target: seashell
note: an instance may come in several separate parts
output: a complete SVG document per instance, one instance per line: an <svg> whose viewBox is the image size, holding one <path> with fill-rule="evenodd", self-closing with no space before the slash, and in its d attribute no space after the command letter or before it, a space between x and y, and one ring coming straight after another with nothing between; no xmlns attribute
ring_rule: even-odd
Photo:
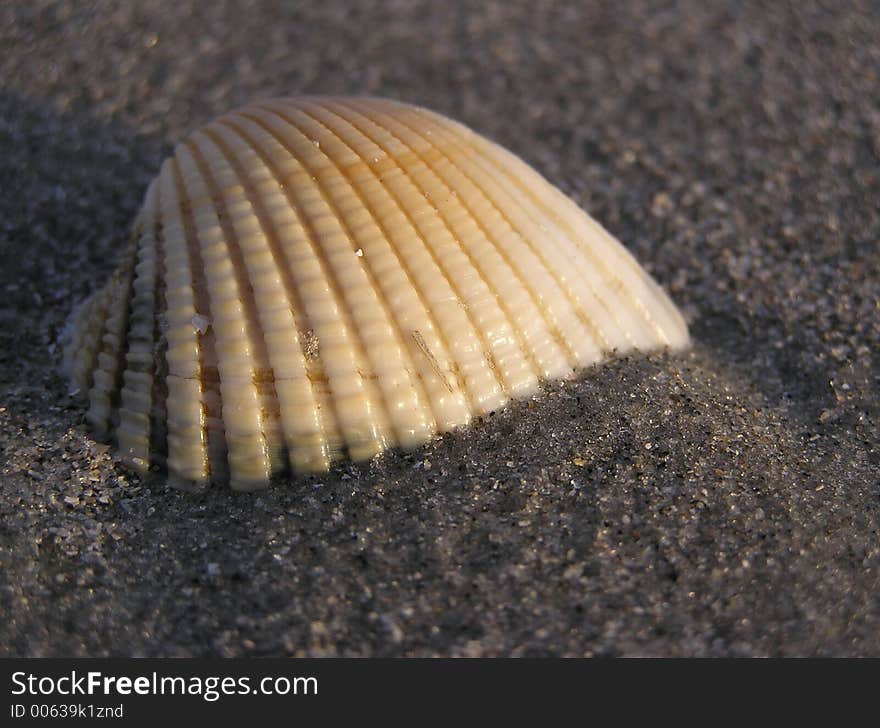
<svg viewBox="0 0 880 728"><path fill-rule="evenodd" d="M462 125L424 109L388 100L355 98L291 98L256 103L218 118L179 144L148 189L123 261L109 282L74 313L66 334L65 360L71 379L90 398L87 419L99 439L115 442L124 463L139 471L165 466L178 486L228 480L235 489L261 488L277 473L322 471L342 455L362 461L392 446L410 448L536 391L540 381L567 377L616 353L688 346L688 329L673 303L616 239L523 161Z"/></svg>

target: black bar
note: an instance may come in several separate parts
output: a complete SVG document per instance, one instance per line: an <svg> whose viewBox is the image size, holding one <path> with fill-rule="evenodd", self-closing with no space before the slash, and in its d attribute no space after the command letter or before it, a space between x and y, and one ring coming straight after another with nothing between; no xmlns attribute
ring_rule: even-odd
<svg viewBox="0 0 880 728"><path fill-rule="evenodd" d="M810 691L804 679L817 673L812 661L539 660L441 660L271 659L263 660L87 659L0 660L5 702L0 711L0 725L15 725L39 718L106 718L131 724L182 719L245 721L272 715L296 721L313 718L321 721L355 715L371 721L396 716L419 723L427 719L465 717L477 709L497 719L504 717L545 721L581 715L586 724L606 710L622 719L647 711L652 715L685 715L694 711L696 705L712 701L716 714L733 715L766 700L801 708L823 693ZM859 695L858 681L838 683L836 702L841 709ZM873 675L877 664L861 663ZM782 673L790 679L777 680Z"/></svg>

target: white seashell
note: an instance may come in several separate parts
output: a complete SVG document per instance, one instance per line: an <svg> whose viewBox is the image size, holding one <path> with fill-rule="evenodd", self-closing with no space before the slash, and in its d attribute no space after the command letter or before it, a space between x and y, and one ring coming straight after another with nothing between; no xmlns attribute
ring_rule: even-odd
<svg viewBox="0 0 880 728"><path fill-rule="evenodd" d="M263 487L275 473L322 471L343 454L360 461L394 445L410 448L536 391L540 380L566 377L617 352L687 347L687 326L670 300L616 239L523 161L463 126L424 109L381 99L296 98L261 102L223 116L180 143L149 188L134 228L132 246L112 280L74 314L64 355L74 384L89 393L88 419L99 438L116 440L122 459L137 471L164 465L180 485L226 479L238 489Z"/></svg>

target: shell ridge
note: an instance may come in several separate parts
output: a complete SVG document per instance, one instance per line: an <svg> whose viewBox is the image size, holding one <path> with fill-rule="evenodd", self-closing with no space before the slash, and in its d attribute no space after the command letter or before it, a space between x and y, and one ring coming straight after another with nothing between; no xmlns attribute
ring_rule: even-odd
<svg viewBox="0 0 880 728"><path fill-rule="evenodd" d="M382 186L396 207L401 212L421 243L436 269L457 300L463 303L462 295L438 253L430 243L399 194L388 186ZM455 363L454 372L463 392L468 393L471 411L479 412L480 408L474 398L475 394L472 390L473 384L468 385L460 370L460 363L452 353L450 344L451 360ZM473 335L479 342L485 352L491 351L483 333L477 324L469 307L462 305L461 309ZM490 366L484 356L481 360L486 370L506 395L507 389L501 372ZM367 139L366 135L346 120L325 107L320 108L349 126L357 133ZM401 168L397 160L392 160L395 165L407 179L410 185L416 190L416 187L405 170ZM334 134L342 139L340 132L336 130ZM380 177L374 173L374 178L381 181ZM455 238L447 228L451 238ZM350 147L350 142L345 142Z"/></svg>
<svg viewBox="0 0 880 728"><path fill-rule="evenodd" d="M118 444L124 460L141 472L145 472L150 466L150 415L154 402L153 391L155 385L153 352L156 332L156 289L159 284L156 271L156 217L155 200L157 185L151 185L147 193L142 212L143 228L139 234L134 281L132 287L126 360L126 371L123 376L124 383L120 393L119 424L116 433ZM142 371L145 356L149 359L148 371Z"/></svg>
<svg viewBox="0 0 880 728"><path fill-rule="evenodd" d="M360 266L366 277L388 324L400 353L401 366L417 399L417 409L424 409L425 404L430 411L431 422L428 426L432 434L437 431L437 414L434 403L428 394L423 382L414 374L418 370L410 351L400 334L392 306L386 294L369 265L368 260L370 256L362 254L359 258ZM357 237L339 206L323 181L321 171L316 169L303 157L299 157L299 162L312 177L316 187L327 205L338 221L345 236L352 247L353 255L358 248ZM355 190L350 177L344 173L326 151L318 149L322 155L339 173L347 182L350 189ZM293 120L285 115L275 114L280 118L285 120L295 132L308 141L308 137ZM374 372L379 370L379 362L371 361L369 348L365 346L367 357ZM359 195L360 204L367 209ZM405 439L399 436L400 442Z"/></svg>
<svg viewBox="0 0 880 728"><path fill-rule="evenodd" d="M332 461L334 444L344 445L343 419L336 401L330 392L325 392L321 387L321 380L332 381L334 376L322 365L320 346L310 344L310 333L313 339L317 324L310 309L300 291L295 272L298 268L291 258L291 252L281 244L279 225L271 213L267 218L278 241L277 253L285 264L278 267L286 294L292 305L291 312L297 327L297 332L306 360L306 373L319 424L324 439L323 446L326 457ZM281 172L258 142L230 114L218 121L218 125L227 125L259 158L261 163L278 186L279 193L284 197L288 207L303 229L303 235L308 236L302 224L300 213L287 189ZM272 135L265 128L257 126L262 133ZM307 244L312 245L310 239Z"/></svg>
<svg viewBox="0 0 880 728"><path fill-rule="evenodd" d="M545 375L538 350L538 345L530 340L526 333L517 325L515 317L505 296L496 283L492 283L492 277L487 266L479 263L483 259L471 250L469 258L486 282L508 320L510 328L518 343L519 348L527 361L536 385ZM466 213L492 252L497 254L518 285L530 299L540 318L543 318L540 306L536 302L529 287L515 269L511 265L503 248L489 231L479 217L457 192L452 195ZM446 179L425 156L408 141L401 138L400 133L394 133L387 127L389 123L397 124L398 120L377 110L369 109L384 119L383 129L411 151L432 176L450 193L454 191ZM356 105L351 103L337 102L342 107L376 125L377 121L364 112ZM447 217L435 204L431 203L439 216ZM419 184L420 191L429 199L428 190ZM548 323L545 319L544 324L546 329ZM552 331L548 330L552 338Z"/></svg>
<svg viewBox="0 0 880 728"><path fill-rule="evenodd" d="M99 348L101 333L104 327L104 321L109 314L110 292L110 281L101 288L91 294L80 306L75 315L69 348L70 352L70 369L79 389L87 395L92 386Z"/></svg>
<svg viewBox="0 0 880 728"><path fill-rule="evenodd" d="M529 250L540 263L546 273L559 287L565 295L565 301L576 317L584 324L583 317L578 315L579 308L571 296L567 285L563 285L556 272L549 264L544 253L531 240L529 232L513 221L494 195L487 191L483 184L479 183L472 174L468 173L462 162L466 162L466 158L460 162L455 160L437 144L405 121L402 116L396 120L438 151L450 165L454 167L497 213L507 226L519 239L522 245ZM522 282L545 321L549 330L559 345L564 351L573 369L579 368L582 363L568 335L564 334L555 320L550 304L543 302L533 286L529 285L526 277L519 265L515 265L513 256L503 250L503 246L496 240L495 245L505 260ZM604 340L604 336L598 338L596 334L596 326L591 322L584 327L594 341ZM471 214L476 221L477 217L471 210ZM462 198L467 196L458 191ZM601 346L596 347L601 353ZM484 234L490 235L484 230Z"/></svg>
<svg viewBox="0 0 880 728"><path fill-rule="evenodd" d="M60 334L59 342L62 346L63 355L62 370L68 377L75 388L79 390L88 388L83 384L83 376L89 374L81 364L83 358L84 340L87 333L85 325L85 321L90 319L95 306L96 292L93 292L75 305Z"/></svg>
<svg viewBox="0 0 880 728"><path fill-rule="evenodd" d="M447 359L453 361L452 350L447 337L435 314L433 314L421 288L417 283L410 267L396 245L390 230L381 220L375 209L357 183L349 177L329 155L325 155L341 175L345 176L363 207L370 215L371 219L384 236L395 259L402 268L411 289L421 305L423 313L439 340ZM430 352L420 332L414 332L414 337L420 350L428 357L429 364L451 395L455 395L455 390L434 355ZM360 153L317 118L300 106L298 110L304 115L325 129L327 133L335 137L364 163L366 169L370 169L372 177L378 181L378 177ZM470 394L458 374L453 372L456 377L459 390L466 399L468 409L473 411L473 403L470 398ZM439 422L434 404L426 392L435 423ZM392 197L397 208L403 216L407 216L398 200ZM427 248L427 244L418 231L412 228L422 245ZM275 110L276 115L288 119L287 115ZM367 266L370 256L364 255L362 259ZM408 352L408 347L401 341L401 346Z"/></svg>
<svg viewBox="0 0 880 728"><path fill-rule="evenodd" d="M638 262L633 255L624 245L618 243L620 257L626 261L631 274L637 278L648 290L654 301L659 303L670 320L666 325L661 324L651 313L649 308L640 296L633 295L633 302L645 319L654 326L663 343L667 346L673 347L673 339L672 334L675 329L686 329L686 324L667 293ZM599 222L591 218L589 221L592 227L606 240L617 240ZM566 197L570 205L577 205Z"/></svg>
<svg viewBox="0 0 880 728"><path fill-rule="evenodd" d="M112 315L113 292L119 277L128 264L128 259L124 253L123 258L114 270L109 280L101 287L94 291L76 306L67 321L61 335L64 359L63 366L80 390L87 396L94 384L94 376L98 367L98 358L104 344L103 337L108 318ZM134 228L138 225L143 214L139 213Z"/></svg>
<svg viewBox="0 0 880 728"><path fill-rule="evenodd" d="M165 247L161 200L161 188L157 183L154 204L155 273L153 345L153 363L151 399L152 406L150 414L148 452L151 456L148 462L149 466L154 459L164 466L168 455L167 422L167 403L168 391L166 379L167 373L167 365L166 356L168 345L167 339L161 329L161 317L167 308L166 295Z"/></svg>
<svg viewBox="0 0 880 728"><path fill-rule="evenodd" d="M318 384L324 373L323 367L311 363L313 359L309 350L308 334L312 329L309 312L292 274L294 266L282 243L278 225L273 217L260 202L262 213L258 220L276 265L293 325L292 335L301 353L304 375L308 385L303 391L309 401L308 408L314 415L318 448L321 452L316 457L316 467L323 461L328 465L332 457L330 442L340 438L338 431L339 416L332 397L326 396L326 407L322 406L324 399L319 391ZM283 194L283 185L279 176L263 155L259 147L246 131L237 124L231 116L227 115L216 122L219 127L226 127L248 148L258 155L263 166L273 177L278 186L279 194ZM253 192L253 187L248 186L253 195L252 203L256 205L260 197ZM310 456L304 453L304 457L311 460ZM282 380L278 378L276 372L276 382ZM247 176L240 174L243 179Z"/></svg>
<svg viewBox="0 0 880 728"><path fill-rule="evenodd" d="M401 252L388 225L382 222L381 217L362 189L360 184L346 175L341 166L334 162L335 168L347 178L364 209L368 211L374 224L383 234L393 255L402 268L412 292L418 299L426 319L440 342L447 360L454 361L451 344L437 317L432 311L423 291L405 257ZM297 110L336 139L353 153L370 173L372 178L381 185L381 179L370 166L368 160L356 149L317 117L309 113L302 104ZM413 336L422 352L431 359L431 366L450 394L455 394L455 389L434 355L430 351L420 332L413 330ZM385 190L400 214L404 217L422 246L429 254L431 252L423 236L412 224L405 208L392 192ZM453 371L457 386L467 403L468 409L474 409L470 394L459 371ZM275 111L279 115L284 115L279 111Z"/></svg>
<svg viewBox="0 0 880 728"><path fill-rule="evenodd" d="M638 262L632 253L595 219L591 216L585 215L586 223L606 242L633 277L647 288L654 300L660 303L664 311L670 315L670 321L666 323L671 326L670 331L656 319L640 296L634 294L631 286L627 286L619 276L617 278L630 295L634 305L642 316L655 330L664 345L672 346L672 330L687 327L668 295L662 288L645 270ZM570 212L581 211L577 204L560 190L554 188L553 191L559 200Z"/></svg>
<svg viewBox="0 0 880 728"><path fill-rule="evenodd" d="M564 292L571 307L598 346L600 352L612 351L613 347L602 325L591 316L573 291L571 285L547 259L542 246L533 244L520 226L509 220L510 226L515 226ZM499 195L518 206L525 202L529 205L523 207L522 213L532 225L541 228L542 220L533 213L538 212L530 196L521 196L518 201L511 190L493 179L492 173L505 172L497 166L490 168L488 159L483 153L472 155L472 161L466 158L464 162L480 169L497 192L494 195L483 188L487 196L494 200ZM453 130L449 129L430 113L425 114L419 113L420 118L425 121L451 145L456 148L463 157L467 156L463 142L459 141ZM596 302L605 309L621 330L626 334L625 330L615 318L613 308L600 296L596 292L588 278L583 278ZM550 238L559 257L566 255L559 245L555 235ZM495 206L499 208L508 207L496 202ZM580 262L566 259L569 265ZM415 108L416 112L424 112L422 108ZM543 215L544 219L550 221L549 217Z"/></svg>
<svg viewBox="0 0 880 728"><path fill-rule="evenodd" d="M472 267L478 274L494 299L506 322L506 327L517 341L517 352L526 362L529 368L529 378L536 384L539 377L539 368L529 348L525 343L507 307L503 302L501 293L485 276L484 268L477 263L473 251L464 245L463 241L454 231L446 215L434 207L434 209L453 239ZM360 126L343 115L339 116L344 119L388 153L387 146L368 133ZM415 188L424 196L426 191L423 185L414 178L410 172L402 167L399 167L412 182ZM492 368L504 377L500 366L494 363L495 359L491 344L486 350L486 354ZM345 108L372 125L376 125L374 121L365 116L355 109L350 109L346 106ZM390 132L387 133L418 156L412 148ZM513 393L514 389L509 381L505 387L508 392ZM422 163L430 173L430 167L422 160ZM329 109L336 106L328 104L325 108Z"/></svg>
<svg viewBox="0 0 880 728"><path fill-rule="evenodd" d="M492 354L493 348L477 320L452 272L444 262L443 256L435 249L435 244L429 244L428 239L417 222L412 212L398 194L394 193L395 202L404 213L410 225L418 232L420 237L425 243L432 260L455 296L462 309L473 332L482 348L481 355L481 364L498 385L506 402L512 391L503 371L495 364ZM353 129L355 133L368 140L388 154L386 148L351 121L325 105L319 108ZM392 155L388 157L406 180L409 187L421 194L421 188L414 179L411 173ZM467 253L445 219L437 215L450 241L458 247L475 271L477 270ZM481 406L475 407L474 412L482 413L488 410ZM456 360L457 366L461 366L463 362Z"/></svg>
<svg viewBox="0 0 880 728"><path fill-rule="evenodd" d="M199 436L197 445L190 434L188 440L174 442L169 435L169 462L174 458L187 459L186 447L195 445L198 449L195 455L201 460L201 471L191 470L187 477L197 482L209 480L215 476L216 465L220 457L210 457L222 451L225 461L226 451L225 432L219 433L209 428L208 421L213 413L209 407L206 371L206 361L216 362L213 330L209 329L204 336L198 337L193 329L192 336L196 352L195 371L192 380L196 386ZM176 154L170 158L171 180L176 196L175 202L182 222L183 244L189 268L189 277L192 288L192 303L196 314L211 319L211 309L204 280L202 258L192 221L187 213L191 209L190 200ZM173 396L169 386L169 403L173 403L175 410L191 403ZM218 411L222 406L222 396L219 389L212 386L211 391L216 394ZM165 269L170 270L171 245L166 247ZM170 342L166 354L166 362L169 368L168 380L173 376L168 358L170 351ZM166 294L166 313L172 310ZM171 333L173 321L167 320L169 330L166 336ZM170 420L172 414L170 406L166 412ZM219 436L222 443L212 446ZM189 379L185 374L180 379ZM198 467L192 462L189 467Z"/></svg>
<svg viewBox="0 0 880 728"><path fill-rule="evenodd" d="M242 310L244 339L248 342L248 364L255 393L258 402L257 419L264 467L270 477L274 472L285 469L289 463L286 442L282 440L276 444L282 449L280 453L275 451L276 443L270 432L280 426L280 415L277 404L278 400L274 377L274 370L269 360L263 324L257 308L248 257L243 250L243 245L225 196L218 183L210 162L199 142L200 136L198 132L186 144L191 153L212 200L223 235L225 246L230 258L230 266ZM215 143L224 163L230 166L225 151ZM209 130L203 130L202 135L210 141Z"/></svg>
<svg viewBox="0 0 880 728"><path fill-rule="evenodd" d="M612 321L628 343L629 348L638 348L636 340L632 333L621 319L615 307L597 289L585 265L594 264L598 271L604 272L604 268L598 265L596 258L589 249L579 242L580 235L569 225L564 225L559 215L552 210L531 188L520 180L502 164L495 164L494 169L508 179L519 191L524 201L529 201L536 212L562 231L563 226L568 231L566 236L576 252L582 254L587 261L583 261L576 255L569 258L570 262L579 272L592 297L608 314ZM503 157L507 162L512 158L529 169L534 178L538 179L548 188L553 187L540 174L498 145L468 129L456 121L444 127L442 117L428 110L420 109L422 117L432 120L436 128L441 128L454 138L469 139L483 147L481 154L475 155L475 159L488 158L488 152L503 152ZM607 335L602 334L609 351L615 349ZM585 304L579 304L578 309L587 315Z"/></svg>
<svg viewBox="0 0 880 728"><path fill-rule="evenodd" d="M306 236L307 243L314 255L317 263L330 286L330 294L341 313L340 319L345 329L350 332L353 351L360 366L365 360L364 346L356 329L352 324L350 312L342 294L340 284L332 270L332 265L320 244L320 236L314 225L314 221L307 216L299 198L290 185L286 184L282 173L257 144L251 141L252 146L283 190L290 208L294 213ZM369 380L362 378L365 400L365 413L369 419L368 427L372 441L368 442L361 434L358 441L353 440L354 433L350 432L345 437L348 450L358 449L381 450L384 443L384 438L376 410L380 410L383 418L388 417L381 393L377 393ZM270 127L247 116L243 117L256 124L283 149L290 155L290 159L300 164L282 138ZM341 429L345 427L344 418L340 416L339 422Z"/></svg>
<svg viewBox="0 0 880 728"><path fill-rule="evenodd" d="M131 291L134 280L134 270L133 257L137 251L134 245L129 245L122 262L115 272L110 289L109 306L109 315L105 318L96 359L95 372L89 393L90 407L86 417L100 436L106 437L111 430L119 399L119 390L127 348L127 332L131 306ZM125 306L117 305L124 300Z"/></svg>
<svg viewBox="0 0 880 728"><path fill-rule="evenodd" d="M476 160L482 159L484 165L492 165L492 169L502 174L520 193L523 201L528 203L535 214L560 230L564 239L569 241L583 259L578 256L570 257L570 262L579 272L591 295L606 312L611 320L633 349L638 347L636 340L632 333L620 319L616 309L596 288L587 270L587 266L598 262L590 250L583 250L584 246L578 242L579 236L570 225L563 226L559 216L553 212L552 208L541 200L529 186L523 183L505 167L497 163L489 153L497 149L504 153L505 159L509 157L526 166L525 162L506 150L490 141L472 132L456 122L449 125L460 131L459 138L474 138L484 148L475 155ZM543 187L553 187L539 173L529 167L534 177L544 183ZM606 333L603 337L607 342L609 351L616 348ZM426 111L426 116L432 119L436 115ZM579 309L585 310L584 304L580 304ZM440 127L439 122L435 122L436 127ZM582 210L578 209L579 214L583 214ZM597 270L601 270L600 266L596 265ZM449 134L455 134L450 129Z"/></svg>
<svg viewBox="0 0 880 728"><path fill-rule="evenodd" d="M545 214L569 231L572 240L602 272L607 279L617 281L616 289L626 292L640 315L663 343L669 344L669 339L664 330L653 318L639 297L633 295L630 288L619 275L610 270L592 245L588 245L572 225L570 220L553 211L548 202L542 200L530 190L523 177L508 170L505 165L499 165L505 172L508 179L526 195L530 197ZM624 247L589 215L584 213L570 198L552 185L548 185L554 198L572 212L576 211L579 217L585 218L587 224L601 235L602 239L610 244L616 256L631 272L634 265L638 270L638 264ZM507 163L524 172L526 177L543 179L539 173L509 151L489 140L474 134L476 140L481 146L495 149ZM624 256L616 248L623 248Z"/></svg>
<svg viewBox="0 0 880 728"><path fill-rule="evenodd" d="M299 419L311 420L317 426L314 433L302 434L302 426L292 421L285 421L284 409L279 406L278 416L286 439L296 437L317 438L320 454L305 453L306 444L297 448L295 442L288 446L288 457L294 457L294 450L299 450L309 463L316 459L326 461L329 457L327 443L327 428L317 402L314 389L308 370L308 349L301 333L303 326L299 319L304 309L294 284L291 280L275 226L264 206L244 165L219 132L205 129L205 133L221 151L239 179L249 202L282 285L285 309L290 313L293 328L291 335L294 347L299 353L295 368L302 373L301 377L278 377L278 367L272 365L272 358L283 353L272 348L267 340L268 328L263 325L264 343L275 382L275 395L280 400L277 383L287 381L304 381L309 383L300 390L308 397L306 408L311 417ZM249 148L253 148L245 134L231 119L224 119L217 124Z"/></svg>
<svg viewBox="0 0 880 728"><path fill-rule="evenodd" d="M632 285L628 285L623 279L610 268L604 268L608 276L620 284L620 289L630 300L632 304L646 322L654 331L663 345L669 346L671 342L669 335L652 314L640 296L635 293ZM635 262L628 250L612 236L597 222L593 219L588 219L590 226L599 233L610 247L623 247L623 254L617 249L618 258L626 262ZM627 265L631 273L644 285L648 285L649 277L642 269ZM665 294L658 296L654 290L655 298L661 299L665 298Z"/></svg>

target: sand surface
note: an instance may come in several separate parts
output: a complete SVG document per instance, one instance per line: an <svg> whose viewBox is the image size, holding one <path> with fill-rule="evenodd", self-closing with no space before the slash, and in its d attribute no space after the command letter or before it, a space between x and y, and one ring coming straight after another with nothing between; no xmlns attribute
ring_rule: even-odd
<svg viewBox="0 0 880 728"><path fill-rule="evenodd" d="M202 2L50 3L34 1L0 4L0 563L0 654L8 656L147 655L880 655L880 14L876 3L642 2ZM110 274L147 184L176 140L213 116L255 97L295 93L380 94L425 105L461 120L520 154L616 234L673 296L687 316L695 343L691 354L620 359L422 449L283 483L254 496L216 489L195 497L128 474L87 434L82 406L58 372L57 337L73 305Z"/></svg>

